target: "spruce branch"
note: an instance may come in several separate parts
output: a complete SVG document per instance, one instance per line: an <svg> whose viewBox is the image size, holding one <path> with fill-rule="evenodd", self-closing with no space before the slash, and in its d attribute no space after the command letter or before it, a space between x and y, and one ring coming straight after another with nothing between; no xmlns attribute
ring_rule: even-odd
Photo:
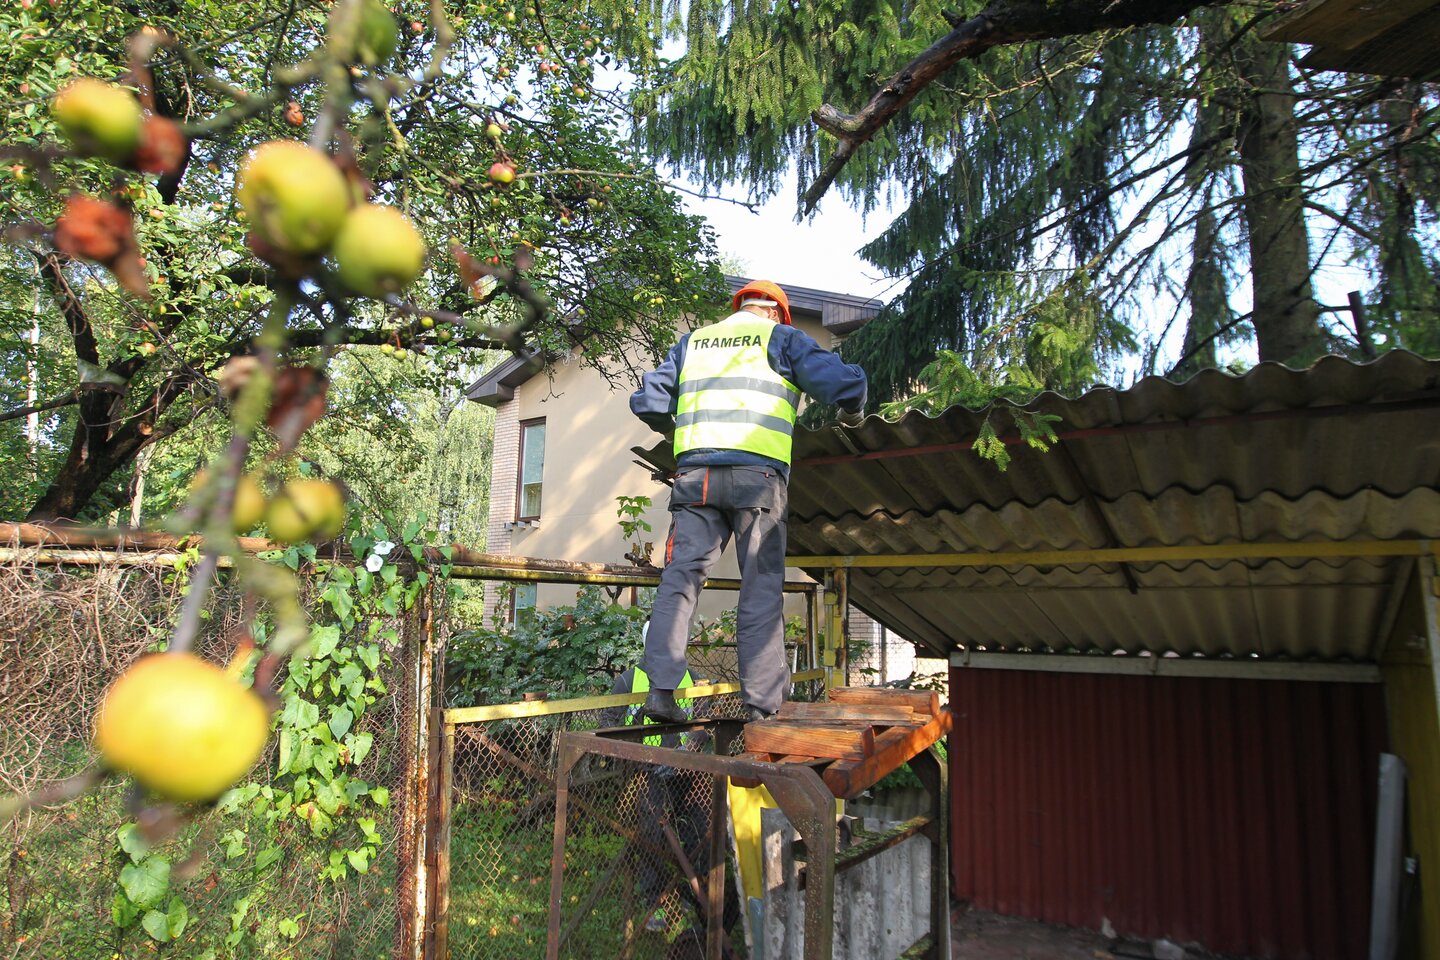
<svg viewBox="0 0 1440 960"><path fill-rule="evenodd" d="M994 47L1034 40L1053 39L1102 30L1171 22L1203 6L1212 5L1216 0L1074 0L1058 3L1042 0L996 0L975 16L957 23L958 17L945 15L954 28L894 74L859 111L851 114L827 103L812 113L813 123L840 141L827 163L802 195L802 216L811 214L854 153L894 118L911 100L957 62L977 57Z"/></svg>

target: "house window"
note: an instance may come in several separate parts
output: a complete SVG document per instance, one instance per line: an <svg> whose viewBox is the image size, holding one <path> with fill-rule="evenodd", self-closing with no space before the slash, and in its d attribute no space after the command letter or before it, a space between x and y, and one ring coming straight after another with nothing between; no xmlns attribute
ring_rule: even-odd
<svg viewBox="0 0 1440 960"><path fill-rule="evenodd" d="M521 423L517 509L517 520L531 520L539 518L541 511L541 498L545 448L545 419L538 419Z"/></svg>
<svg viewBox="0 0 1440 960"><path fill-rule="evenodd" d="M533 619L537 603L538 591L537 585L533 583L516 583L511 593L511 623L518 626L529 622Z"/></svg>

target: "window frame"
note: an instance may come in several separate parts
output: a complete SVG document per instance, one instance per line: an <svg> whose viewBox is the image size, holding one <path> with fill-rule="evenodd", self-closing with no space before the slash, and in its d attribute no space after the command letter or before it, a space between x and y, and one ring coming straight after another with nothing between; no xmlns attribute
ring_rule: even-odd
<svg viewBox="0 0 1440 960"><path fill-rule="evenodd" d="M538 609L538 584L531 582L517 582L512 585L509 598L509 623L512 628L521 626L517 616L522 609L530 611L533 619L534 614ZM522 608L518 604L519 590L527 587L535 592L534 602Z"/></svg>
<svg viewBox="0 0 1440 960"><path fill-rule="evenodd" d="M544 426L546 422L545 416L519 421L519 433L515 498L515 518L516 522L540 520L543 509L543 491L544 451L542 445L542 455L540 467L541 475L541 511L529 516L523 513L525 484L524 480L526 445L526 440L528 429L537 425Z"/></svg>

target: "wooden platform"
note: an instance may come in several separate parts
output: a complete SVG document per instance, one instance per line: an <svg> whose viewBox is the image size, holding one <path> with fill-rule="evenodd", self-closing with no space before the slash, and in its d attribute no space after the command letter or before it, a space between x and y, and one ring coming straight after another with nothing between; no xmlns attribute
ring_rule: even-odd
<svg viewBox="0 0 1440 960"><path fill-rule="evenodd" d="M884 688L832 688L825 702L786 702L774 719L753 722L745 726L745 757L766 762L813 765L835 797L850 800L939 740L951 729L951 714L940 707L938 693Z"/></svg>

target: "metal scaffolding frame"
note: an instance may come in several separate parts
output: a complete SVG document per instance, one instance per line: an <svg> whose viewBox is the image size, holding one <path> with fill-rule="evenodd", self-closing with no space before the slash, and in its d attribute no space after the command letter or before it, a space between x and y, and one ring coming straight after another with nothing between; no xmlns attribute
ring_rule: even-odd
<svg viewBox="0 0 1440 960"><path fill-rule="evenodd" d="M710 813L708 875L704 887L711 919L722 916L725 878L725 808L721 801L728 779L745 780L764 785L802 839L807 860L800 880L805 893L804 960L830 960L833 951L836 876L916 834L927 836L931 846L931 890L930 933L904 953L904 957L948 958L950 954L946 767L931 750L923 750L908 761L931 796L930 814L910 821L875 841L837 852L836 797L825 784L813 763L773 763L727 754L724 749L742 737L743 725L739 720L706 720L685 723L630 726L562 734L560 739L549 923L546 960L559 960L562 943L565 860L571 774L586 756L595 755L656 767L676 768L712 776L714 801ZM716 752L709 753L635 742L658 736L706 731ZM725 956L725 930L720 922L706 923L706 958L716 960Z"/></svg>

